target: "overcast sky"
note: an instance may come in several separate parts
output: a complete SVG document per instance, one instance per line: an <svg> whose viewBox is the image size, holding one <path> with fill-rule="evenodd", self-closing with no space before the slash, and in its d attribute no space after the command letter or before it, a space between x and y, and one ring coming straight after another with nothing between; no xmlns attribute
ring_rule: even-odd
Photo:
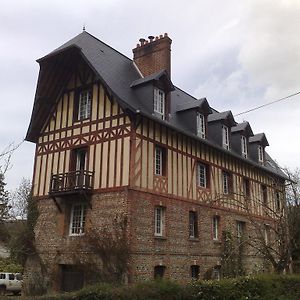
<svg viewBox="0 0 300 300"><path fill-rule="evenodd" d="M172 40L172 80L174 84L197 97L207 97L211 106L218 110L231 110L235 114L300 91L300 0L190 0L186 1L162 0L143 1L139 0L88 0L82 1L41 0L1 1L0 52L0 91L1 95L0 142L0 152L11 142L19 143L25 137L31 114L39 68L35 60L45 55L81 32L84 22L88 32L131 58L132 52L139 38L167 32ZM298 131L300 127L300 95L290 99L235 118L239 122L245 120L249 121L254 133L265 132L270 145L267 150L281 166L300 167L299 153L300 141ZM22 177L31 178L35 145L25 141L13 155L12 166L5 176L9 189L13 189L19 184Z"/></svg>

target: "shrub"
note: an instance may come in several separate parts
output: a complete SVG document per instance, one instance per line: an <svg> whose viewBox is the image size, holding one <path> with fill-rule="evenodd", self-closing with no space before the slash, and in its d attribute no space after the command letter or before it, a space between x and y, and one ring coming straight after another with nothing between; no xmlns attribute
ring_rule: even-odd
<svg viewBox="0 0 300 300"><path fill-rule="evenodd" d="M77 292L53 296L46 296L34 299L60 300L58 299L69 300L139 300L209 300L296 300L300 299L300 275L287 276L265 275L263 276L249 277L249 276L232 279L226 279L219 281L211 281L213 280L203 281L199 280L189 284L183 285L170 281L162 280L150 281L128 286L104 284L98 284L94 286L87 287Z"/></svg>

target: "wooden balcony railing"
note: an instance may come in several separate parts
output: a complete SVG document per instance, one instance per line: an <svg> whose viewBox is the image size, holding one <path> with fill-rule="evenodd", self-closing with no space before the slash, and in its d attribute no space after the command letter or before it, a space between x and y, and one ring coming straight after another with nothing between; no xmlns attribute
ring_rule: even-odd
<svg viewBox="0 0 300 300"><path fill-rule="evenodd" d="M91 192L93 188L93 172L88 171L84 170L80 170L78 171L74 171L66 173L56 174L51 175L50 189L49 194L68 194L80 192L85 191Z"/></svg>

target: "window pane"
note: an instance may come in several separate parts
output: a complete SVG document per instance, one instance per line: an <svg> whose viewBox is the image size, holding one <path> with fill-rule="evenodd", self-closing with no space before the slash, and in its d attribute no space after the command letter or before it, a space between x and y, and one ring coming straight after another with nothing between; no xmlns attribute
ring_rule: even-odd
<svg viewBox="0 0 300 300"><path fill-rule="evenodd" d="M227 173L225 172L223 172L223 192L224 194L228 194L229 192L229 177Z"/></svg>
<svg viewBox="0 0 300 300"><path fill-rule="evenodd" d="M70 234L73 235L79 235L84 233L84 230L86 218L86 205L82 204L78 204L80 205L75 205L72 207L71 218L71 227Z"/></svg>
<svg viewBox="0 0 300 300"><path fill-rule="evenodd" d="M197 135L200 137L205 138L205 119L203 115L199 113L197 113Z"/></svg>
<svg viewBox="0 0 300 300"><path fill-rule="evenodd" d="M155 175L163 175L163 158L164 160L163 153L163 149L159 147L155 147Z"/></svg>
<svg viewBox="0 0 300 300"><path fill-rule="evenodd" d="M91 102L92 96L91 91L82 91L79 96L78 113L78 119L80 120L82 119L89 118L91 109Z"/></svg>
<svg viewBox="0 0 300 300"><path fill-rule="evenodd" d="M202 164L203 163L198 163L197 168L197 172L198 186L205 188L207 187L207 181L206 174L207 170L206 169L206 165Z"/></svg>
<svg viewBox="0 0 300 300"><path fill-rule="evenodd" d="M198 236L197 219L197 213L193 211L190 211L189 214L189 237L194 238Z"/></svg>
<svg viewBox="0 0 300 300"><path fill-rule="evenodd" d="M164 231L164 207L155 207L155 231L155 235L160 236L162 236Z"/></svg>
<svg viewBox="0 0 300 300"><path fill-rule="evenodd" d="M214 240L218 240L218 231L219 227L218 229L219 223L219 217L213 217L213 238Z"/></svg>
<svg viewBox="0 0 300 300"><path fill-rule="evenodd" d="M162 119L164 119L165 111L165 94L162 90L155 88L154 91L154 112L159 113L157 114L161 115Z"/></svg>

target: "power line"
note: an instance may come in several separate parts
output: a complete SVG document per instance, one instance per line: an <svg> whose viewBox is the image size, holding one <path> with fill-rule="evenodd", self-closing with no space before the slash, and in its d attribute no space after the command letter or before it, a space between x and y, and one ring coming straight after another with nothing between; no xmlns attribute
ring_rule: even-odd
<svg viewBox="0 0 300 300"><path fill-rule="evenodd" d="M246 111L239 113L235 115L234 116L234 117L251 112L258 109L265 107L270 105L287 99L295 96L300 94L300 91L299 91L295 93L294 93L282 98L278 99L274 101L269 102L265 104L255 107Z"/></svg>

